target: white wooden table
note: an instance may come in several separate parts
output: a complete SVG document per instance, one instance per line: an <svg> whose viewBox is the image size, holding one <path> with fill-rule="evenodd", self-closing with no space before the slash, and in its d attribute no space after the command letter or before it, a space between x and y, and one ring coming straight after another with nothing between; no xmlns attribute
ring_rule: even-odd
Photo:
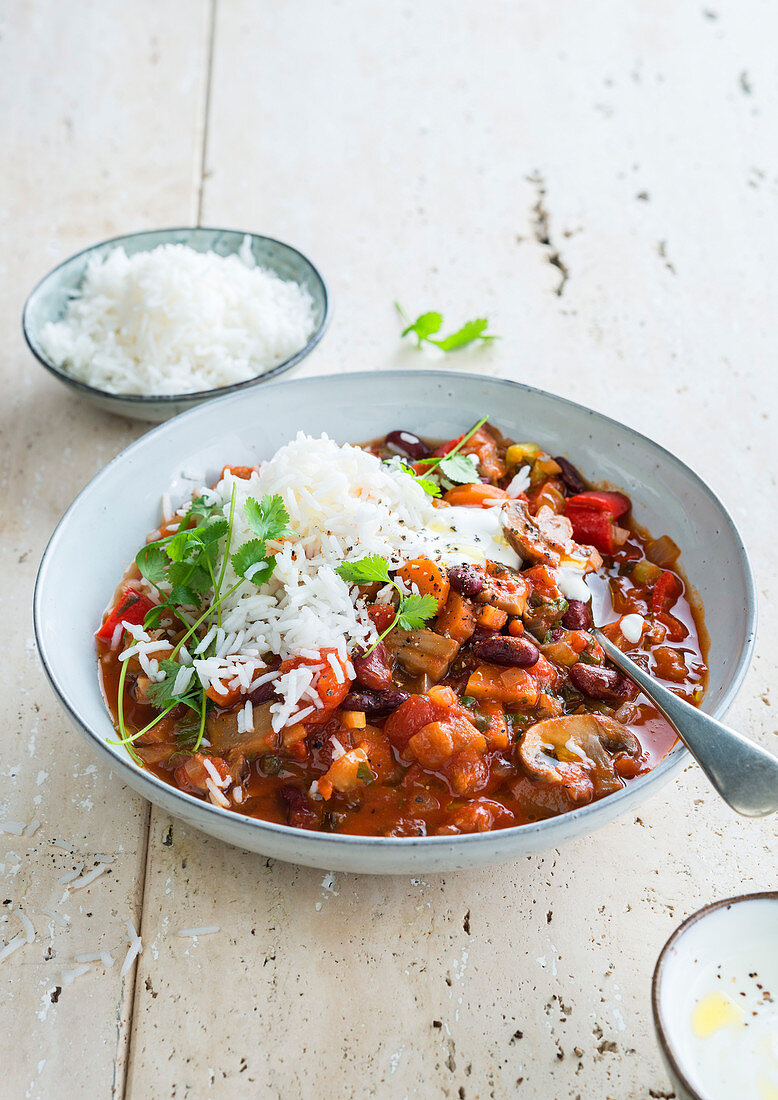
<svg viewBox="0 0 778 1100"><path fill-rule="evenodd" d="M0 834L4 940L20 930L19 907L33 920L38 937L0 964L2 1093L9 1097L431 1097L634 1098L671 1096L652 1036L648 986L657 951L672 928L699 904L730 893L776 886L776 823L744 823L716 801L692 767L633 816L564 849L489 870L414 880L339 876L273 863L189 832L132 794L101 768L55 704L38 665L31 635L31 591L42 548L64 508L88 478L143 429L92 411L41 372L23 346L18 323L26 292L54 263L95 240L135 229L195 223L251 229L290 240L320 264L334 296L334 325L301 374L426 363L399 342L394 298L413 311L439 307L456 323L485 312L503 339L488 349L451 356L450 365L538 383L640 427L689 462L718 490L742 527L756 567L762 614L756 659L730 720L776 751L776 542L775 257L778 244L778 108L774 51L778 12L771 0L559 0L361 3L356 0L136 0L132 3L17 0L0 8L0 272L3 630L0 821L41 822L34 835ZM126 918L141 929L145 952L130 976L96 965L69 986L62 979L77 954L106 948L123 958ZM63 901L61 875L104 854L111 870ZM176 935L185 926L214 924L222 932L194 941ZM42 912L55 908L71 918L63 928Z"/></svg>

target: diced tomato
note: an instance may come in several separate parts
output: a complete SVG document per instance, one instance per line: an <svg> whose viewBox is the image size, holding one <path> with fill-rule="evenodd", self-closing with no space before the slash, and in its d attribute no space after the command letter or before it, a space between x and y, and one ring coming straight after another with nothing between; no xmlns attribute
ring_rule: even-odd
<svg viewBox="0 0 778 1100"><path fill-rule="evenodd" d="M559 680L560 674L553 664L551 663L541 654L534 666L527 670L528 675L535 681L539 688L551 688L555 687Z"/></svg>
<svg viewBox="0 0 778 1100"><path fill-rule="evenodd" d="M384 728L384 733L395 748L401 751L406 747L409 740L426 725L444 715L448 708L436 704L426 696L418 695L413 695L405 701L387 718Z"/></svg>
<svg viewBox="0 0 778 1100"><path fill-rule="evenodd" d="M520 576L531 585L531 590L546 598L554 599L561 595L555 574L550 571L545 564L537 564L524 571Z"/></svg>
<svg viewBox="0 0 778 1100"><path fill-rule="evenodd" d="M619 492L593 490L589 490L570 497L567 502L568 506L580 507L608 514L614 519L619 519L631 509L631 502L627 496Z"/></svg>
<svg viewBox="0 0 778 1100"><path fill-rule="evenodd" d="M368 614L379 634L383 633L392 623L396 614L394 606L385 604L373 604L366 608Z"/></svg>
<svg viewBox="0 0 778 1100"><path fill-rule="evenodd" d="M337 656L337 649L324 647L316 658L293 657L281 663L279 670L280 675L304 665L323 665L316 683L316 691L323 705L304 720L307 724L318 724L328 719L332 711L338 707L350 690L351 681L341 658ZM329 660L330 655L335 655L341 670L340 680Z"/></svg>
<svg viewBox="0 0 778 1100"><path fill-rule="evenodd" d="M627 536L627 530L616 526L610 514L604 511L597 511L590 507L583 507L573 504L574 498L567 500L566 515L572 525L574 539L580 543L593 546L602 553L614 554L625 541Z"/></svg>
<svg viewBox="0 0 778 1100"><path fill-rule="evenodd" d="M651 598L651 609L654 614L668 612L674 605L681 593L681 586L676 576L668 571L664 571L654 585Z"/></svg>
<svg viewBox="0 0 778 1100"><path fill-rule="evenodd" d="M124 590L118 602L109 614L95 636L98 640L110 642L117 627L121 622L125 621L135 625L143 624L146 614L156 605L145 595L128 586Z"/></svg>

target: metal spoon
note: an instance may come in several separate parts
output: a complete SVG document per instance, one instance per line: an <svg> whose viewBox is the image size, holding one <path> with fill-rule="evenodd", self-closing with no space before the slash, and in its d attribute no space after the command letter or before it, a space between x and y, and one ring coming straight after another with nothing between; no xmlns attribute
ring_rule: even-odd
<svg viewBox="0 0 778 1100"><path fill-rule="evenodd" d="M763 816L778 810L778 760L768 752L657 683L607 638L600 630L592 631L614 665L637 685L667 719L723 799L738 813L751 817Z"/></svg>

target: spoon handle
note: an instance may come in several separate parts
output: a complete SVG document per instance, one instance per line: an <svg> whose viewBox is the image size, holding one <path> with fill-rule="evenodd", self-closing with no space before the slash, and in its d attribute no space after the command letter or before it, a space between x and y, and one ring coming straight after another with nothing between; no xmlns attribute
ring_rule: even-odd
<svg viewBox="0 0 778 1100"><path fill-rule="evenodd" d="M632 680L657 707L670 723L723 799L738 813L751 817L762 816L778 810L778 760L767 751L687 702L659 684L609 640L599 629L594 629L597 639L615 666Z"/></svg>

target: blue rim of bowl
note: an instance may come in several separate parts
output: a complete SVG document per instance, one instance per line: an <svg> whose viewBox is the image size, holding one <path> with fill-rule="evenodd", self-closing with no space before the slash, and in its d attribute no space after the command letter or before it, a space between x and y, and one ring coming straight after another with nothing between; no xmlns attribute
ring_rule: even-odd
<svg viewBox="0 0 778 1100"><path fill-rule="evenodd" d="M661 1005L661 988L665 968L670 951L691 927L713 912L723 908L731 908L742 903L761 901L778 902L778 891L761 891L717 900L704 906L687 917L673 932L667 940L659 954L652 978L651 995L652 1009L656 1034L661 1050L676 1076L684 1088L694 1100L706 1100L690 1082L674 1051L669 1029L665 1025Z"/></svg>
<svg viewBox="0 0 778 1100"><path fill-rule="evenodd" d="M88 395L134 405L164 405L178 402L203 401L226 396L263 382L289 370L310 354L323 337L330 320L329 292L326 282L315 264L300 250L278 239L248 231L202 226L180 226L145 230L121 235L92 244L60 262L39 281L27 297L22 313L22 332L28 348L41 365L59 380ZM134 394L114 393L94 387L75 378L59 368L37 350L28 331L28 310L31 302L42 286L67 264L102 247L154 234L192 232L210 233L235 233L281 246L296 255L307 264L321 286L323 298L323 316L315 331L302 348L286 360L265 372L244 381L213 389L175 394Z"/></svg>
<svg viewBox="0 0 778 1100"><path fill-rule="evenodd" d="M80 716L54 675L44 653L39 595L49 559L55 550L59 531L82 496L107 475L111 468L169 426L164 423L153 428L122 451L95 475L77 495L58 523L44 551L36 579L33 600L33 621L36 643L43 668L55 694L66 712L88 739L92 741L112 765L125 767L133 773L139 785L158 791L189 808L197 807L208 816L230 822L240 821L259 831L306 839L323 847L335 842L343 846L358 847L367 843L380 843L382 848L401 850L416 848L470 847L488 844L496 836L532 835L545 833L562 819L569 822L592 817L592 831L602 816L612 819L609 810L678 768L689 752L679 741L656 767L619 791L567 813L531 823L498 830L453 836L389 837L315 832L264 820L218 807L183 792L110 750L106 743ZM604 422L626 430L655 449L663 457L684 468L718 509L731 530L739 553L747 588L746 637L730 687L711 713L715 718L723 717L736 697L750 665L755 644L757 613L755 580L748 554L735 522L716 494L698 474L671 452L635 429L579 403L527 384L478 374L427 369L413 372L432 381L448 380L454 384L464 378L481 384L486 380L521 392L536 394L597 417ZM407 370L348 372L348 380L367 379L377 383L388 375L407 376ZM200 408L181 413L175 422L201 414ZM286 380L274 384L280 387L306 383L306 379ZM318 383L342 377L342 374L315 376Z"/></svg>

